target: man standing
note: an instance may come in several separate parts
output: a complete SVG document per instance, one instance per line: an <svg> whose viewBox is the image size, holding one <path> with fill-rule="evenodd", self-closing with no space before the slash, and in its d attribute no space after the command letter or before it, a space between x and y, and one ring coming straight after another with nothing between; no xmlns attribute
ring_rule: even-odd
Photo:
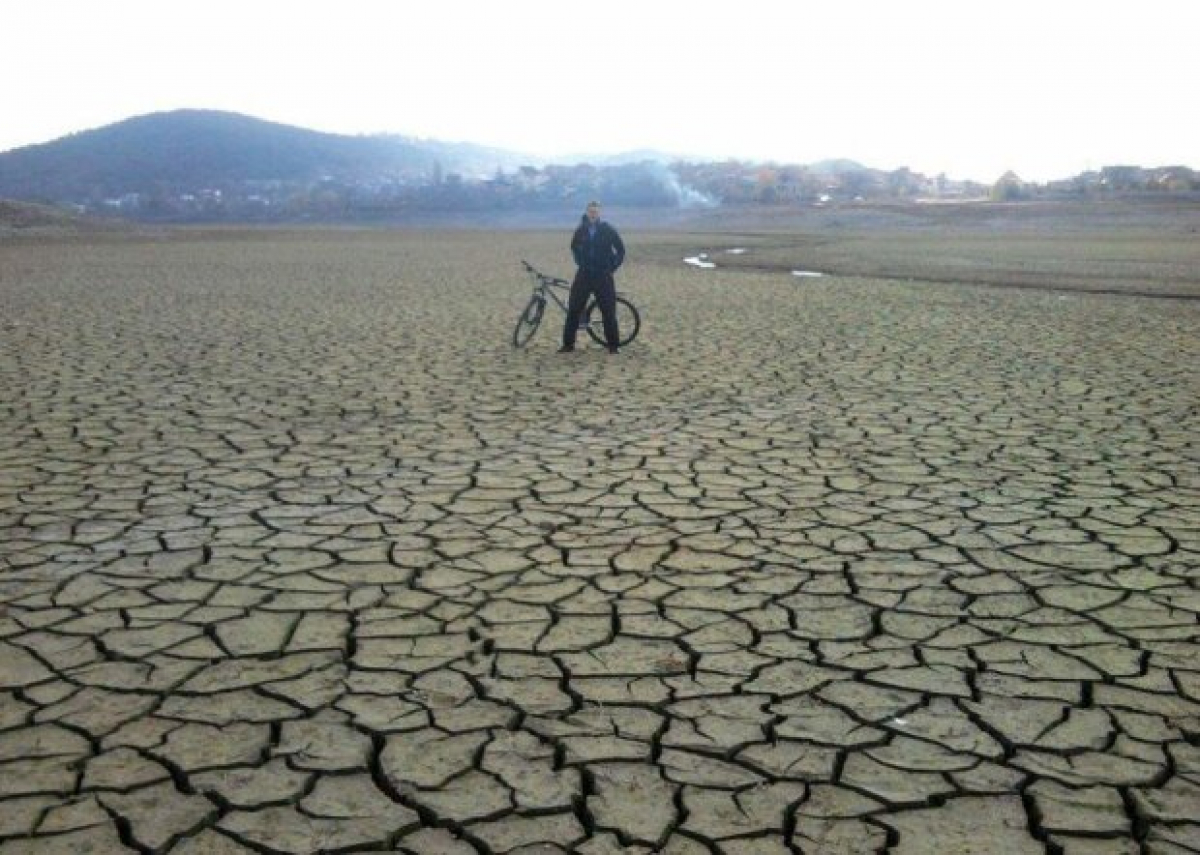
<svg viewBox="0 0 1200 855"><path fill-rule="evenodd" d="M594 294L602 315L605 337L609 353L618 353L619 332L616 314L616 293L613 275L623 262L626 248L615 228L600 219L600 204L592 200L587 206L584 218L572 237L571 248L578 269L571 287L562 345L558 352L572 352L574 348L578 326L589 297Z"/></svg>

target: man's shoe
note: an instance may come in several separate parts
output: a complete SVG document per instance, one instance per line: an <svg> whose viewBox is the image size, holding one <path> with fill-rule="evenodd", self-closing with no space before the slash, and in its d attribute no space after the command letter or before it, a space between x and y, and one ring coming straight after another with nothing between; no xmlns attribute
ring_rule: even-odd
<svg viewBox="0 0 1200 855"><path fill-rule="evenodd" d="M560 346L557 352L560 353L569 353L574 352L575 349L574 346L568 346L564 345Z"/></svg>
<svg viewBox="0 0 1200 855"><path fill-rule="evenodd" d="M618 347L614 346L610 346L606 349L608 349L608 354L615 355L619 353Z"/></svg>

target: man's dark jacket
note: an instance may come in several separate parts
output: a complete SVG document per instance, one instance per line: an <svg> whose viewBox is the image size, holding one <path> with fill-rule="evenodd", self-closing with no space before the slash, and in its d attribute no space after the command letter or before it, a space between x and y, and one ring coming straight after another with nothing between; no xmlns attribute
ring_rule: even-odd
<svg viewBox="0 0 1200 855"><path fill-rule="evenodd" d="M589 236L589 225L585 222L579 226L572 237L571 248L577 266L584 272L590 274L612 274L622 265L625 255L625 247L616 229L603 220L596 224L596 229L594 237Z"/></svg>

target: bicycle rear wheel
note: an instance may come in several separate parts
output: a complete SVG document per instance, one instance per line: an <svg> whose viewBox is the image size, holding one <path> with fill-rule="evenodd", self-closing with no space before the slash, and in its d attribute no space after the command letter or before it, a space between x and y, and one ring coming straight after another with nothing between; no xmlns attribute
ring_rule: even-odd
<svg viewBox="0 0 1200 855"><path fill-rule="evenodd" d="M634 305L622 296L616 296L616 311L620 346L625 346L632 342L640 330L640 316ZM604 333L602 313L593 297L586 307L584 316L588 334L596 343L607 344Z"/></svg>
<svg viewBox="0 0 1200 855"><path fill-rule="evenodd" d="M544 314L546 299L542 296L536 293L530 300L519 318L513 333L513 345L518 348L523 347L528 343L536 332Z"/></svg>

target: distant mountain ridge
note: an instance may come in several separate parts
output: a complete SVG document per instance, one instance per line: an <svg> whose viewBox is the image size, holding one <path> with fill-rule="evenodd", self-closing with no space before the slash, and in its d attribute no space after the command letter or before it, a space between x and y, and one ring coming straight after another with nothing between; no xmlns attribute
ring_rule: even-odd
<svg viewBox="0 0 1200 855"><path fill-rule="evenodd" d="M302 186L325 180L343 184L375 187L391 182L401 185L435 181L456 173L471 181L527 166L544 166L549 162L544 157L466 142L449 142L392 134L346 135L323 132L224 111L197 109L181 109L133 117L99 128L77 132L50 142L0 152L0 198L56 203L93 204L134 195L142 197L169 196L235 188L244 195L253 186ZM582 154L555 159L560 164L588 163L602 169L641 163L665 165L693 159L648 148L610 154ZM820 163L820 171L834 173L866 169L853 161L833 160Z"/></svg>
<svg viewBox="0 0 1200 855"><path fill-rule="evenodd" d="M162 222L400 222L432 217L578 211L590 198L625 208L711 208L729 205L818 206L921 199L1010 201L1040 198L1108 198L1140 194L1200 199L1200 173L1184 167L1113 166L1042 186L1027 184L1011 173L991 186L916 173L909 169L877 170L848 159L831 159L808 165L734 160L704 161L643 149L612 155L581 155L556 161L467 142L453 143L394 135L350 136L317 131L222 111L186 109L140 116L45 143L0 153L0 198L53 204L75 213L114 215L129 219Z"/></svg>
<svg viewBox="0 0 1200 855"><path fill-rule="evenodd" d="M222 111L186 109L140 116L45 143L0 153L0 197L50 201L98 199L122 194L189 191L255 182L308 182L326 177L340 181L422 179L437 169L485 174L501 167L511 168L531 160L516 153L471 144L416 140L396 135L352 136L326 133Z"/></svg>

